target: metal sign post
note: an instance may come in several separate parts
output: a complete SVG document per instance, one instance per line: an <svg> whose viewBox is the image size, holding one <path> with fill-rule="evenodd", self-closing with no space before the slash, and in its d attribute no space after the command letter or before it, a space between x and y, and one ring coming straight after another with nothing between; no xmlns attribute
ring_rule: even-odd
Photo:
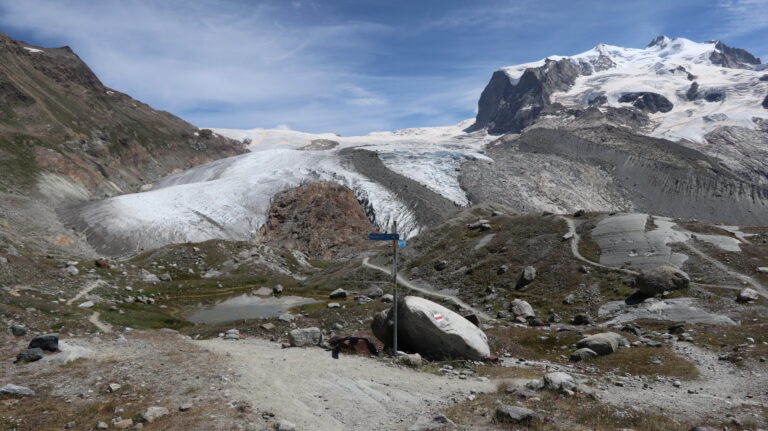
<svg viewBox="0 0 768 431"><path fill-rule="evenodd" d="M393 343L394 355L397 356L398 346L398 296L397 273L397 265L398 247L406 247L406 240L401 240L397 230L397 224L395 221L393 227L394 233L372 233L368 235L368 240L381 241L393 241L393 269L392 267L394 310L394 326Z"/></svg>
<svg viewBox="0 0 768 431"><path fill-rule="evenodd" d="M394 341L393 346L394 352L394 356L397 357L398 347L398 299L397 276L397 261L399 241L399 236L397 233L397 223L395 220L394 225L394 232L398 237L398 239L393 240L393 268L392 272L393 280L394 316Z"/></svg>

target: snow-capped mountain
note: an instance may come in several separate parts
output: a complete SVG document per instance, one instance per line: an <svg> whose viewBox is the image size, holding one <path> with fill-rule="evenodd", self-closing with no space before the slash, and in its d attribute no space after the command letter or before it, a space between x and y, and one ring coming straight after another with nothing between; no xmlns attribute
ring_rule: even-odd
<svg viewBox="0 0 768 431"><path fill-rule="evenodd" d="M582 54L498 69L480 97L477 117L454 126L408 129L347 138L331 133L312 134L288 130L248 130L214 129L216 134L246 142L250 153L199 166L162 179L144 193L125 195L59 211L68 224L87 233L90 242L105 253L122 254L172 243L213 239L250 239L265 222L273 195L310 182L331 181L350 187L380 230L390 230L396 221L400 232L410 236L441 220L456 208L482 202L498 202L523 212L540 211L567 212L579 209L598 211L631 210L734 224L760 224L768 219L768 111L768 79L759 60L747 52L718 42L695 43L689 40L659 37L644 49L623 48L601 44Z"/></svg>

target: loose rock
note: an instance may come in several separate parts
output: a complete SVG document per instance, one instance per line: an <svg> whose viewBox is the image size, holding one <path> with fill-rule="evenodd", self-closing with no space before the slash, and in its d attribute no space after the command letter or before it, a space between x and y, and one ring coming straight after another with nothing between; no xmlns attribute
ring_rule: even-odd
<svg viewBox="0 0 768 431"><path fill-rule="evenodd" d="M690 278L688 274L675 267L669 266L662 266L649 270L641 272L636 278L635 282L641 294L648 296L653 296L661 294L666 291L672 291L687 288L690 282Z"/></svg>
<svg viewBox="0 0 768 431"><path fill-rule="evenodd" d="M346 290L339 288L330 293L329 297L332 299L342 299L347 297L348 293Z"/></svg>
<svg viewBox="0 0 768 431"><path fill-rule="evenodd" d="M759 298L759 294L754 290L750 288L745 288L739 292L738 297L737 295L736 301L740 303L746 303L755 301Z"/></svg>
<svg viewBox="0 0 768 431"><path fill-rule="evenodd" d="M35 392L28 388L22 386L18 386L13 384L7 384L0 388L0 394L12 395L31 396L35 396Z"/></svg>
<svg viewBox="0 0 768 431"><path fill-rule="evenodd" d="M160 407L154 406L146 409L144 413L141 414L142 419L149 423L151 423L160 418L169 414L169 410L164 407Z"/></svg>
<svg viewBox="0 0 768 431"><path fill-rule="evenodd" d="M30 348L32 349L27 349L18 354L15 363L23 362L28 363L35 362L43 358L44 354L43 350L40 348Z"/></svg>
<svg viewBox="0 0 768 431"><path fill-rule="evenodd" d="M584 361L592 359L598 356L596 352L591 349L587 348L581 348L570 354L570 360L576 362Z"/></svg>
<svg viewBox="0 0 768 431"><path fill-rule="evenodd" d="M516 288L519 289L526 286L535 280L537 274L536 269L532 266L526 266L521 273L516 284Z"/></svg>
<svg viewBox="0 0 768 431"><path fill-rule="evenodd" d="M495 421L499 423L528 424L535 418L535 412L529 409L515 406L503 405L497 407L494 417Z"/></svg>
<svg viewBox="0 0 768 431"><path fill-rule="evenodd" d="M322 333L320 329L316 327L310 327L312 328L295 329L289 332L289 342L291 347L314 346L321 344L322 340Z"/></svg>
<svg viewBox="0 0 768 431"><path fill-rule="evenodd" d="M59 334L48 334L33 338L30 343L28 347L29 349L40 348L43 350L51 352L59 352Z"/></svg>

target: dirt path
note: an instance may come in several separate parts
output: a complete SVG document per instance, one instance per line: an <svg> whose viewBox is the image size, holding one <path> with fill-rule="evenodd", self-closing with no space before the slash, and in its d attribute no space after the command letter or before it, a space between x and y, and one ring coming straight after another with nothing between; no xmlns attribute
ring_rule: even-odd
<svg viewBox="0 0 768 431"><path fill-rule="evenodd" d="M420 415L466 399L470 391L487 392L496 390L494 384L476 379L460 380L412 370L375 359L349 355L340 355L339 359L333 359L330 352L317 348L296 348L282 349L280 344L258 339L248 339L239 341L210 340L194 342L197 346L228 357L228 365L239 377L228 387L233 397L248 401L260 410L274 413L278 419L288 420L302 430L369 430L373 429L404 430L411 426Z"/></svg>
<svg viewBox="0 0 768 431"><path fill-rule="evenodd" d="M579 249L580 235L577 233L574 221L568 217L562 216L557 216L566 222L568 226L569 232L572 236L570 243L572 253L575 258L583 262L593 266L619 272L630 275L638 275L638 272L621 268L611 267L592 261L586 258L580 253Z"/></svg>
<svg viewBox="0 0 768 431"><path fill-rule="evenodd" d="M421 293L425 295L448 300L452 302L461 308L470 312L476 315L481 319L487 321L495 321L492 317L486 313L480 310L474 308L457 297L453 295L444 294L420 287L406 279L400 274L397 275L398 284L406 287L410 289ZM362 262L362 266L372 269L391 275L391 270L378 266L369 262L369 258L365 257Z"/></svg>
<svg viewBox="0 0 768 431"><path fill-rule="evenodd" d="M72 305L76 301L82 298L88 294L96 288L107 283L102 280L98 279L94 280L88 282L84 287L79 290L75 296L67 301L65 305Z"/></svg>
<svg viewBox="0 0 768 431"><path fill-rule="evenodd" d="M753 278L738 272L731 269L721 262L711 257L703 252L690 241L688 241L681 244L695 254L713 265L722 271L748 284L762 296L768 298L768 290Z"/></svg>
<svg viewBox="0 0 768 431"><path fill-rule="evenodd" d="M100 312L94 312L88 319L88 321L98 328L98 329L104 333L112 333L112 327L110 324L100 321Z"/></svg>

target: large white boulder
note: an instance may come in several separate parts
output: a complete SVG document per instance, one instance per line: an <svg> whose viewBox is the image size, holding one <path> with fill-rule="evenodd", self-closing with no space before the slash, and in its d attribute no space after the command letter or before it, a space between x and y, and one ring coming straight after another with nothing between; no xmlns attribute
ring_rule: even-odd
<svg viewBox="0 0 768 431"><path fill-rule="evenodd" d="M408 296L398 301L398 349L409 352L416 352L427 358L484 360L491 357L486 335L479 328L457 313L429 300L413 296ZM391 346L393 341L393 307L375 316L372 327L374 333L386 346Z"/></svg>
<svg viewBox="0 0 768 431"><path fill-rule="evenodd" d="M612 332L605 332L588 336L577 342L577 348L582 349L589 349L600 355L607 355L613 353L620 347L627 347L629 344L625 337Z"/></svg>

